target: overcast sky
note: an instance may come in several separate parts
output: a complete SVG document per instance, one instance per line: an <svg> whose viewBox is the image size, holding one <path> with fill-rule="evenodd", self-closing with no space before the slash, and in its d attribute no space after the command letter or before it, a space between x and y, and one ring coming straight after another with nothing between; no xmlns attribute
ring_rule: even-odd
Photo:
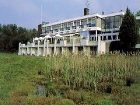
<svg viewBox="0 0 140 105"><path fill-rule="evenodd" d="M41 4L43 9L42 14L43 14L42 17L43 21L48 21L52 22L70 18L75 17L82 16L83 14L83 9L85 6L86 0L0 0L0 24L15 24L28 28L37 28L37 26L41 21ZM125 10L127 7L128 6L131 10L133 12L140 10L140 0L89 0L90 2L90 12L91 14L96 13L100 13L103 11L106 13L117 12L121 10Z"/></svg>

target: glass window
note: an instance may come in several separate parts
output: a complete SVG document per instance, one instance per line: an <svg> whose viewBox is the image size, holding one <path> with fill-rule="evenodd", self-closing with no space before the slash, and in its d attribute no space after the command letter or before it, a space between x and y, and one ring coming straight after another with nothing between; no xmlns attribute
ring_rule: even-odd
<svg viewBox="0 0 140 105"><path fill-rule="evenodd" d="M112 40L111 36L108 36L108 40Z"/></svg>
<svg viewBox="0 0 140 105"><path fill-rule="evenodd" d="M115 16L115 21L119 22L121 18L119 17L121 16Z"/></svg>
<svg viewBox="0 0 140 105"><path fill-rule="evenodd" d="M87 19L83 19L82 21L81 19L81 25L86 25L87 23Z"/></svg>
<svg viewBox="0 0 140 105"><path fill-rule="evenodd" d="M80 24L80 20L76 21L76 26L79 26Z"/></svg>
<svg viewBox="0 0 140 105"><path fill-rule="evenodd" d="M115 35L113 35L113 40L116 40L117 38L117 36Z"/></svg>
<svg viewBox="0 0 140 105"><path fill-rule="evenodd" d="M82 39L89 39L89 31L84 31L80 32L80 35Z"/></svg>
<svg viewBox="0 0 140 105"><path fill-rule="evenodd" d="M103 36L103 40L106 40L106 36Z"/></svg>
<svg viewBox="0 0 140 105"><path fill-rule="evenodd" d="M76 26L72 26L72 29L76 29Z"/></svg>
<svg viewBox="0 0 140 105"><path fill-rule="evenodd" d="M66 30L70 30L70 27L66 27Z"/></svg>
<svg viewBox="0 0 140 105"><path fill-rule="evenodd" d="M60 31L64 31L64 28L60 28Z"/></svg>

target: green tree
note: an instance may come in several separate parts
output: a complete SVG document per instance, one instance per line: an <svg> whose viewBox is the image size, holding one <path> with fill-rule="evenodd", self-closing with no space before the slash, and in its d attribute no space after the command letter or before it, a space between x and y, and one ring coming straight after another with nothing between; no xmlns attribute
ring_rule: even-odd
<svg viewBox="0 0 140 105"><path fill-rule="evenodd" d="M139 10L136 14L136 16L140 16L140 12Z"/></svg>
<svg viewBox="0 0 140 105"><path fill-rule="evenodd" d="M124 16L121 27L120 26L120 31L119 35L120 39L120 42L122 46L123 50L127 50L131 48L135 47L136 43L137 45L138 39L138 28L136 22L136 20L134 16L128 8L127 7L126 14Z"/></svg>
<svg viewBox="0 0 140 105"><path fill-rule="evenodd" d="M33 37L34 37L38 34L37 33L36 29L29 29L31 30L22 27L18 27L18 26L14 24L10 24L8 25L0 25L0 50L5 51L9 51L11 52L16 51L18 50L18 46L19 42L26 43L28 42L26 41L31 41Z"/></svg>

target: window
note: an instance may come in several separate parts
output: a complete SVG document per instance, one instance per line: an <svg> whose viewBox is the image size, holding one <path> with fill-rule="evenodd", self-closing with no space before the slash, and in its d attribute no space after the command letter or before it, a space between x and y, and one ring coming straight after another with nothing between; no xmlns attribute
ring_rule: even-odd
<svg viewBox="0 0 140 105"><path fill-rule="evenodd" d="M58 32L58 29L55 29L55 32Z"/></svg>
<svg viewBox="0 0 140 105"><path fill-rule="evenodd" d="M111 36L108 36L108 40L112 40Z"/></svg>
<svg viewBox="0 0 140 105"><path fill-rule="evenodd" d="M116 40L117 38L117 36L115 35L113 35L113 40Z"/></svg>
<svg viewBox="0 0 140 105"><path fill-rule="evenodd" d="M70 27L66 27L66 30L70 30Z"/></svg>
<svg viewBox="0 0 140 105"><path fill-rule="evenodd" d="M51 33L53 33L53 30L50 30Z"/></svg>
<svg viewBox="0 0 140 105"><path fill-rule="evenodd" d="M111 31L106 31L103 33L111 33Z"/></svg>
<svg viewBox="0 0 140 105"><path fill-rule="evenodd" d="M119 30L114 30L113 33L115 33L119 32Z"/></svg>
<svg viewBox="0 0 140 105"><path fill-rule="evenodd" d="M101 40L103 40L103 36L101 36Z"/></svg>
<svg viewBox="0 0 140 105"><path fill-rule="evenodd" d="M76 29L76 26L72 26L72 29Z"/></svg>
<svg viewBox="0 0 140 105"><path fill-rule="evenodd" d="M121 16L115 16L114 19L113 23L114 21L113 25L113 28L119 28L121 25Z"/></svg>
<svg viewBox="0 0 140 105"><path fill-rule="evenodd" d="M76 21L76 26L79 26L80 24L80 20Z"/></svg>
<svg viewBox="0 0 140 105"><path fill-rule="evenodd" d="M84 25L80 25L79 28L84 28Z"/></svg>
<svg viewBox="0 0 140 105"><path fill-rule="evenodd" d="M60 31L64 31L64 28L60 28Z"/></svg>
<svg viewBox="0 0 140 105"><path fill-rule="evenodd" d="M103 36L103 40L106 40L106 36Z"/></svg>
<svg viewBox="0 0 140 105"><path fill-rule="evenodd" d="M92 23L91 26L91 27L95 27L96 25L96 23Z"/></svg>
<svg viewBox="0 0 140 105"><path fill-rule="evenodd" d="M87 27L91 27L91 23L89 23L88 22Z"/></svg>
<svg viewBox="0 0 140 105"><path fill-rule="evenodd" d="M87 19L83 19L82 21L81 19L81 25L86 25L87 23Z"/></svg>

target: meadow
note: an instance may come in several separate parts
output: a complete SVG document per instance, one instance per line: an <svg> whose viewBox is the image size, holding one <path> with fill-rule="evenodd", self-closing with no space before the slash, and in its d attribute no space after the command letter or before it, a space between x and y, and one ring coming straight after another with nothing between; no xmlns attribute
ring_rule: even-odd
<svg viewBox="0 0 140 105"><path fill-rule="evenodd" d="M17 56L16 54L12 54L0 53L0 104L3 105L140 105L140 53L131 54L125 55L127 54L109 54L98 56L74 55L69 54L67 55L50 56L46 57L22 56Z"/></svg>

